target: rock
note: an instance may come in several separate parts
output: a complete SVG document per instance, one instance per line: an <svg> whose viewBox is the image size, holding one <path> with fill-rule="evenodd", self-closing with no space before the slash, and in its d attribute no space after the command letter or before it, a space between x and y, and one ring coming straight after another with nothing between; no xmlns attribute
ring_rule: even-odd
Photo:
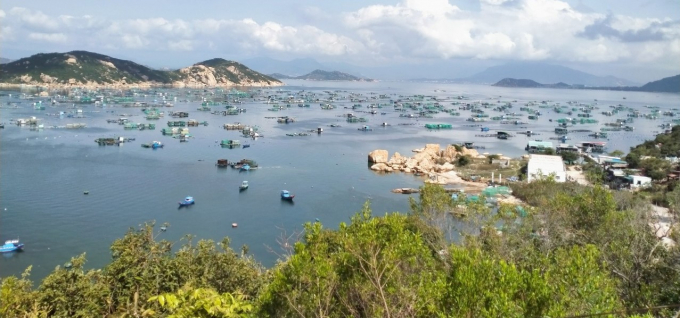
<svg viewBox="0 0 680 318"><path fill-rule="evenodd" d="M401 153L395 152L391 159L390 159L388 163L391 165L399 165L403 164L406 160L407 158L404 157L399 154Z"/></svg>
<svg viewBox="0 0 680 318"><path fill-rule="evenodd" d="M406 168L412 169L416 167L418 165L418 161L412 158L410 158L406 160L405 164Z"/></svg>
<svg viewBox="0 0 680 318"><path fill-rule="evenodd" d="M384 172L388 170L386 169L389 168L385 163L377 163L373 165L372 165L370 169L376 171L380 171Z"/></svg>
<svg viewBox="0 0 680 318"><path fill-rule="evenodd" d="M410 173L412 172L410 168L406 167L404 169L403 167L403 172L406 173Z"/></svg>
<svg viewBox="0 0 680 318"><path fill-rule="evenodd" d="M457 153L456 149L454 146L448 145L442 152L442 158L445 158L447 161L451 161L456 157Z"/></svg>
<svg viewBox="0 0 680 318"><path fill-rule="evenodd" d="M455 166L450 163L446 162L448 163L442 164L444 165L439 165L437 166L438 170L438 172L446 172L454 170Z"/></svg>
<svg viewBox="0 0 680 318"><path fill-rule="evenodd" d="M426 145L423 152L427 153L432 157L439 157L440 153L440 145L438 144L426 144Z"/></svg>
<svg viewBox="0 0 680 318"><path fill-rule="evenodd" d="M387 163L389 158L387 150L378 149L373 151L368 154L368 162L371 163Z"/></svg>
<svg viewBox="0 0 680 318"><path fill-rule="evenodd" d="M418 149L413 149L412 152L417 153L423 152L424 150L424 148L416 148Z"/></svg>
<svg viewBox="0 0 680 318"><path fill-rule="evenodd" d="M49 95L50 94L46 91L43 91L39 93L39 96L42 97L48 97Z"/></svg>
<svg viewBox="0 0 680 318"><path fill-rule="evenodd" d="M422 159L418 164L418 168L423 172L427 172L431 171L434 167L434 163L429 159Z"/></svg>
<svg viewBox="0 0 680 318"><path fill-rule="evenodd" d="M99 60L100 63L110 68L116 69L116 66L111 62L107 61Z"/></svg>

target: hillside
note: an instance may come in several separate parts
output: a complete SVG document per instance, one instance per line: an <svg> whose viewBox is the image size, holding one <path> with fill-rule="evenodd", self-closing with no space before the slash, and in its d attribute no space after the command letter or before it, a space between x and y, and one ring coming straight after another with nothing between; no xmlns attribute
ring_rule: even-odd
<svg viewBox="0 0 680 318"><path fill-rule="evenodd" d="M570 85L562 82L554 84L542 84L533 80L523 79L505 78L492 85L498 87L534 88L553 88L576 89L605 90L631 91L652 92L657 92L680 93L680 75L666 78L656 81L650 82L640 87L632 86L608 87L607 86L601 87L585 87L581 85Z"/></svg>
<svg viewBox="0 0 680 318"><path fill-rule="evenodd" d="M12 60L7 58L1 58L0 56L0 64L5 64L10 62L14 60Z"/></svg>
<svg viewBox="0 0 680 318"><path fill-rule="evenodd" d="M503 87L517 87L528 88L543 87L543 85L539 83L532 80L526 79L505 78L500 81L492 85L492 86Z"/></svg>
<svg viewBox="0 0 680 318"><path fill-rule="evenodd" d="M176 74L178 79L173 83L177 85L199 85L201 84L209 86L232 86L236 85L247 86L265 86L281 84L279 80L252 70L242 64L232 61L225 60L220 58L217 58L197 63L191 66L174 72L169 73Z"/></svg>
<svg viewBox="0 0 680 318"><path fill-rule="evenodd" d="M280 81L256 72L239 63L220 59L208 60L183 69L169 71L155 70L131 61L118 59L97 53L82 51L72 51L65 53L56 53L38 54L5 64L0 70L0 83L9 84L52 85L87 85L91 86L106 85L126 85L130 84L151 85L178 85L229 86L233 85L254 86L282 85Z"/></svg>
<svg viewBox="0 0 680 318"><path fill-rule="evenodd" d="M300 76L295 77L277 73L269 74L273 77L279 79L296 79L307 80L330 81L373 81L372 79L368 79L359 77L349 74L337 71L326 71L317 69L307 74Z"/></svg>
<svg viewBox="0 0 680 318"><path fill-rule="evenodd" d="M650 82L640 87L640 91L653 92L669 92L676 93L680 92L680 75L665 78L656 81Z"/></svg>
<svg viewBox="0 0 680 318"><path fill-rule="evenodd" d="M464 81L478 83L495 83L505 78L510 78L531 79L540 83L555 83L562 82L572 85L601 86L627 86L636 85L637 83L611 76L603 77L597 76L584 72L562 66L542 63L527 63L512 63L490 67L483 71L472 76L460 80Z"/></svg>

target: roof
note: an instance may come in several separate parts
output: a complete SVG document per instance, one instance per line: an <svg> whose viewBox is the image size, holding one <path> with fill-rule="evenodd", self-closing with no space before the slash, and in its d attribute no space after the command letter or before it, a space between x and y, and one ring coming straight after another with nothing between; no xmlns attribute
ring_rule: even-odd
<svg viewBox="0 0 680 318"><path fill-rule="evenodd" d="M527 145L528 147L533 148L551 148L553 147L553 143L548 141L529 141Z"/></svg>
<svg viewBox="0 0 680 318"><path fill-rule="evenodd" d="M547 176L553 173L558 174L563 174L565 170L564 164L561 156L539 155L534 154L530 156L527 170L528 175L543 175Z"/></svg>

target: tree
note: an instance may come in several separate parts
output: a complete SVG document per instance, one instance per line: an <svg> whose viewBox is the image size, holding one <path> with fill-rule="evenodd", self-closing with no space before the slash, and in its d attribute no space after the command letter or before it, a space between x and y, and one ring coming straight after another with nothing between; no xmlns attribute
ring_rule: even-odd
<svg viewBox="0 0 680 318"><path fill-rule="evenodd" d="M620 150L615 150L611 152L610 151L609 156L617 157L620 157L624 155L624 152Z"/></svg>
<svg viewBox="0 0 680 318"><path fill-rule="evenodd" d="M438 252L430 248L407 216L400 214L389 214L383 217L372 217L369 206L365 205L363 210L352 218L351 224L341 224L337 231L325 230L319 222L305 225L304 241L296 243L295 253L286 263L280 264L274 269L273 280L261 298L261 316L279 317L284 316L317 317L339 316L390 317L419 316L437 316L444 285L444 277Z"/></svg>
<svg viewBox="0 0 680 318"><path fill-rule="evenodd" d="M565 162L572 164L578 160L579 156L576 152L568 151L562 151L560 155Z"/></svg>

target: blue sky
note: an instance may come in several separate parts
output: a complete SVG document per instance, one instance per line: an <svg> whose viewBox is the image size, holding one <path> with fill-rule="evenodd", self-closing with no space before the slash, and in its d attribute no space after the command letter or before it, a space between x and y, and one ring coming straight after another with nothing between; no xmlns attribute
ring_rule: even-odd
<svg viewBox="0 0 680 318"><path fill-rule="evenodd" d="M131 0L103 1L4 0L0 7L0 56L15 59L37 53L88 50L135 61L149 66L177 68L214 57L238 60L264 56L282 60L310 57L322 62L346 63L363 67L443 66L441 74L433 71L432 78L457 77L448 73L459 68L461 74L488 66L514 61L539 61L568 66L599 75L613 75L642 82L680 73L680 0L484 0L300 1L205 1Z"/></svg>

